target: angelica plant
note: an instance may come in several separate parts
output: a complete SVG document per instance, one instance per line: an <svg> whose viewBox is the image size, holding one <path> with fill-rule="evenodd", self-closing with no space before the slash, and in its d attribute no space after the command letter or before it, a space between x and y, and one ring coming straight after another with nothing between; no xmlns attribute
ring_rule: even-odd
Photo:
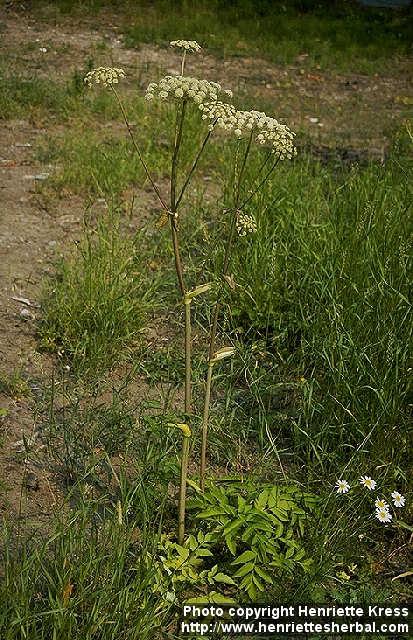
<svg viewBox="0 0 413 640"><path fill-rule="evenodd" d="M220 98L232 98L231 90L223 88L219 83L184 75L187 53L200 53L201 47L197 42L178 40L169 44L182 52L180 75L167 75L157 82L150 82L144 95L148 104L157 101L170 105L175 113L175 118L169 180L169 197L164 196L156 183L135 137L124 105L116 86L126 75L122 69L101 67L88 73L84 80L88 85L101 84L112 91L117 101L134 149L143 167L146 176L164 211L165 219L169 219L178 289L184 307L185 389L184 413L188 421L191 414L192 403L191 392L191 304L193 299L210 288L210 283L188 290L180 245L180 220L182 203L189 185L198 167L201 158L213 134L220 131L236 141L233 157L233 180L232 199L227 208L229 226L220 278L220 287L230 279L228 273L233 245L236 235L245 236L256 231L256 223L253 216L244 209L269 178L280 160L290 159L296 154L293 142L294 135L287 126L259 111L242 111ZM216 344L221 291L211 313L205 394L203 405L201 458L200 465L200 485L204 488L209 412L213 369L216 363L232 355L235 350L231 346L217 349ZM181 176L180 160L185 127L189 108L194 108L199 117L200 126L206 123L205 132L186 172ZM189 453L189 436L184 435L181 462L181 483L179 497L179 516L178 539L182 543L184 531L187 472ZM257 174L252 181L247 181L247 166L253 146L265 149L264 159Z"/></svg>

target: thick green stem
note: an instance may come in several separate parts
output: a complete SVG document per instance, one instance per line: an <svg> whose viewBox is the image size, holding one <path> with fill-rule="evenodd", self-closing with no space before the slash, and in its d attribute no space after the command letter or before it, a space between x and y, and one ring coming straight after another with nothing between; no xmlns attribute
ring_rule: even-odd
<svg viewBox="0 0 413 640"><path fill-rule="evenodd" d="M183 101L179 113L177 109L177 115L175 131L175 137L171 168L171 213L176 213L176 195L177 179L178 159L179 151L182 140L184 117L185 119L186 101Z"/></svg>
<svg viewBox="0 0 413 640"><path fill-rule="evenodd" d="M170 194L171 203L170 210L171 230L176 270L180 292L184 299L186 291L184 280L182 263L180 252L177 228L177 201L176 196L178 163L179 151L182 140L184 118L185 118L186 103L185 100L182 104L180 112L177 111L177 119L176 123L174 147L172 158L171 171ZM189 455L189 438L184 436L182 447L180 489L178 504L178 543L182 544L184 540L185 528L186 496L187 475ZM185 304L185 333L184 337L185 347L185 401L184 405L185 413L189 414L191 410L191 329L190 308L190 304Z"/></svg>
<svg viewBox="0 0 413 640"><path fill-rule="evenodd" d="M179 289L182 296L186 295L185 294L185 286L184 282L182 262L181 260L179 244L177 230L177 226L175 217L171 215L170 221L171 223L171 231L172 239L174 254L175 267L177 275Z"/></svg>
<svg viewBox="0 0 413 640"><path fill-rule="evenodd" d="M186 494L187 477L189 457L189 452L190 446L189 437L185 436L184 435L182 445L181 467L180 484L180 489L178 507L178 543L182 545L184 541L185 529Z"/></svg>
<svg viewBox="0 0 413 640"><path fill-rule="evenodd" d="M185 100L182 104L180 112L177 111L177 119L175 131L175 135L174 148L172 158L171 169L170 192L170 217L172 241L173 245L176 271L181 295L184 296L186 291L184 283L183 270L177 230L177 205L176 198L177 176L179 150L182 140L183 124L185 115L186 103Z"/></svg>

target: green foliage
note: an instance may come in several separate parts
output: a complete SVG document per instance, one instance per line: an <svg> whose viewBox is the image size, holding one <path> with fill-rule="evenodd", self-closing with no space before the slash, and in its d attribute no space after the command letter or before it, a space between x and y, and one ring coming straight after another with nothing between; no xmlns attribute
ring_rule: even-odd
<svg viewBox="0 0 413 640"><path fill-rule="evenodd" d="M15 72L10 74L10 69L4 63L0 69L0 119L7 119L19 116L42 116L52 113L58 115L61 120L65 120L75 112L79 112L84 105L85 99L85 87L83 81L83 77L94 64L89 59L83 70L79 69L75 71L71 77L64 82L57 82L51 79L28 74L25 68L22 73ZM102 109L102 99L93 106L94 110ZM94 101L86 99L87 104Z"/></svg>
<svg viewBox="0 0 413 640"><path fill-rule="evenodd" d="M0 635L3 640L20 640L24 638L64 638L68 640L94 640L97 636L102 640L122 637L126 640L150 639L169 617L170 604L158 594L151 591L154 569L147 559L152 550L150 538L139 545L136 540L136 529L131 517L126 527L119 520L118 508L105 507L99 499L70 510L70 516L64 517L57 523L49 523L50 531L42 540L37 536L31 541L21 542L11 529L4 529L1 541L5 554L0 587ZM15 549L17 541L20 548Z"/></svg>
<svg viewBox="0 0 413 640"><path fill-rule="evenodd" d="M237 589L245 593L253 600L272 585L279 574L284 573L291 575L299 568L305 572L309 571L312 560L307 554L302 541L308 518L317 512L318 497L306 492L295 486L262 486L247 482L243 484L236 483L225 486L209 486L204 494L198 494L191 503L191 507L196 509L195 517L203 522L210 534L210 541L219 548L229 575L237 583ZM224 549L221 542L225 542Z"/></svg>
<svg viewBox="0 0 413 640"><path fill-rule="evenodd" d="M304 53L306 57L300 60L300 65L316 66L369 73L375 73L380 69L391 68L391 57L398 54L408 55L411 41L408 12L395 14L374 10L366 11L343 3L337 6L317 4L306 11L299 3L258 3L242 0L232 3L208 2L183 2L171 7L170 3L157 2L146 11L135 14L126 29L126 44L139 46L142 42L168 42L179 33L182 38L195 39L202 44L206 43L211 51L224 57L231 55L259 55L279 64L295 63L299 55Z"/></svg>
<svg viewBox="0 0 413 640"><path fill-rule="evenodd" d="M342 70L375 73L382 69L391 69L392 59L395 55L409 55L411 42L409 10L393 11L370 8L365 10L355 2L338 1L334 2L291 1L265 2L256 3L251 0L239 0L232 2L186 0L172 3L165 0L153 2L121 2L114 0L90 0L86 3L78 0L60 0L54 3L54 10L59 9L65 13L75 13L88 11L95 14L102 10L110 8L116 10L117 21L124 24L126 43L130 46L139 46L143 43L157 42L162 45L179 36L185 39L195 39L202 44L206 42L211 51L222 56L235 55L258 55L277 63L294 63L299 55L304 53L307 57L299 61L301 65L319 65L323 68L334 68ZM45 12L47 16L47 2Z"/></svg>
<svg viewBox="0 0 413 640"><path fill-rule="evenodd" d="M412 199L412 167L404 141L400 139L387 164L356 168L337 176L308 160L297 160L293 168L280 168L266 191L252 206L259 226L256 234L237 243L232 264L233 276L239 286L229 297L234 327L242 328L250 341L261 339L264 344L260 347L270 355L255 372L252 364L258 360L254 352L244 364L248 368L252 387L267 395L266 386L275 373L272 384L290 379L292 370L305 381L299 414L288 418L296 444L311 455L337 463L330 453L340 458L339 442L355 448L374 429L371 444L380 456L388 446L389 458L405 447L408 394L408 351L412 336L411 331L409 294L411 267L412 219L409 215ZM395 425L399 425L394 437L399 439L385 444L386 435Z"/></svg>
<svg viewBox="0 0 413 640"><path fill-rule="evenodd" d="M76 247L75 253L60 263L56 281L50 285L43 302L44 318L41 327L42 346L56 350L66 358L70 358L74 368L83 371L95 371L97 367L107 367L126 356L128 347L139 339L149 309L153 308L156 283L147 279L145 258L140 249L142 238L139 233L132 237L123 232L120 218L116 212L100 219L96 229L87 228L84 237Z"/></svg>
<svg viewBox="0 0 413 640"><path fill-rule="evenodd" d="M155 568L152 588L155 593L162 593L166 601L179 603L178 595L182 597L182 592L195 589L204 593L201 599L205 600L206 595L212 601L216 601L220 594L214 590L221 585L236 585L231 577L219 571L217 563L210 568L202 568L206 559L213 558L212 546L213 536L199 531L197 535L189 535L182 545L172 541L164 534L159 541L156 558L151 560L151 565ZM196 596L189 601L196 601Z"/></svg>
<svg viewBox="0 0 413 640"><path fill-rule="evenodd" d="M30 387L27 380L23 374L22 370L15 370L10 373L4 373L0 372L0 392L11 397L20 398L18 397L26 396L30 394Z"/></svg>

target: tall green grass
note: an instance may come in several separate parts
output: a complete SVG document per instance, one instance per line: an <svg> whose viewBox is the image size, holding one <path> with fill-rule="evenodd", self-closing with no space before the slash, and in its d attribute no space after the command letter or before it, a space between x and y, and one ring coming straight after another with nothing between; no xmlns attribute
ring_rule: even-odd
<svg viewBox="0 0 413 640"><path fill-rule="evenodd" d="M297 160L293 166L284 166L274 177L265 194L250 207L259 222L257 235L238 241L232 269L239 287L229 300L234 328L242 327L248 340L263 339L267 349L274 354L276 382L285 382L281 376L305 377L301 411L289 419L288 424L295 445L312 457L336 463L351 458L355 452L395 461L402 459L408 440L409 351L412 337L411 294L412 256L412 164L407 140L398 140L388 162L383 166L373 163L364 168L353 168L338 177L311 160Z"/></svg>
<svg viewBox="0 0 413 640"><path fill-rule="evenodd" d="M61 356L71 361L73 367L84 372L105 368L127 356L129 348L140 343L142 331L149 313L155 307L156 280L149 278L147 262L141 248L142 234L131 235L122 225L119 211L113 210L99 219L97 225L87 228L84 236L70 256L62 260L57 270L56 277L45 293L43 305L44 317L40 330L43 346L57 350Z"/></svg>
<svg viewBox="0 0 413 640"><path fill-rule="evenodd" d="M49 535L42 539L36 538L17 545L12 529L4 529L2 542L5 546L5 561L0 588L0 629L2 640L14 640L29 638L43 640L62 638L73 640L84 640L124 638L134 640L156 637L165 621L170 620L170 604L158 594L152 592L153 572L150 553L156 546L154 533L148 535L148 529L136 529L132 517L126 517L133 494L130 490L124 501L120 499L117 506L103 508L98 500L89 502L72 510L70 515L63 516L52 526Z"/></svg>

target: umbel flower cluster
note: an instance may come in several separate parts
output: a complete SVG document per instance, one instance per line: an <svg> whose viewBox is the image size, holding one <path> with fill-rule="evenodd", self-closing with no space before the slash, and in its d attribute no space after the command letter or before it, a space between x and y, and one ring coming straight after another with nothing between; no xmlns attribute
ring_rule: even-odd
<svg viewBox="0 0 413 640"><path fill-rule="evenodd" d="M390 511L389 503L383 498L378 497L375 501L375 516L380 522L385 523L391 522L393 517ZM359 483L370 491L376 490L377 482L368 476L360 476ZM337 494L345 494L349 492L351 488L349 482L346 480L341 479L336 482L335 486ZM394 507L399 508L405 506L405 497L395 490L391 494L391 496Z"/></svg>
<svg viewBox="0 0 413 640"><path fill-rule="evenodd" d="M252 140L257 144L269 147L279 155L280 159L290 159L296 155L296 150L293 143L295 134L285 125L281 124L274 118L268 116L263 112L253 110L249 111L244 111L236 110L233 105L220 102L213 102L205 104L200 104L200 109L203 113L203 119L210 119L210 130L216 126L233 135L238 138L244 138L252 135Z"/></svg>
<svg viewBox="0 0 413 640"><path fill-rule="evenodd" d="M88 72L83 81L90 87L94 84L101 84L107 87L108 86L118 83L120 79L125 77L125 73L123 69L117 68L100 67Z"/></svg>
<svg viewBox="0 0 413 640"><path fill-rule="evenodd" d="M253 233L257 231L257 226L255 220L251 215L240 212L238 212L236 220L236 226L237 232L239 236L245 236L249 233Z"/></svg>
<svg viewBox="0 0 413 640"><path fill-rule="evenodd" d="M234 135L237 139L248 138L259 146L268 147L276 154L280 160L293 158L297 153L293 143L295 135L289 128L263 112L254 110L248 111L238 110L231 104L217 100L222 93L232 98L232 91L222 88L219 83L183 75L183 66L181 75L167 75L158 82L153 82L148 85L145 96L146 100L150 101L156 98L165 101L169 100L173 102L192 101L198 105L202 113L202 119L209 121L209 128L212 132L216 127L227 133ZM88 73L83 81L90 86L94 84L102 84L107 87L118 83L120 78L126 77L123 69L100 67ZM177 40L169 42L172 47L183 50L185 56L185 52L199 52L202 48L196 41Z"/></svg>
<svg viewBox="0 0 413 640"><path fill-rule="evenodd" d="M217 101L219 95L223 90L220 84L218 83L181 75L175 76L168 75L163 78L157 83L150 83L147 88L145 96L146 100L151 100L157 97L163 100L191 100L198 104L202 104L205 101ZM231 96L232 94L230 90L224 90L227 95Z"/></svg>
<svg viewBox="0 0 413 640"><path fill-rule="evenodd" d="M177 40L175 41L171 41L170 44L171 47L183 49L186 52L198 52L203 48L195 41Z"/></svg>

